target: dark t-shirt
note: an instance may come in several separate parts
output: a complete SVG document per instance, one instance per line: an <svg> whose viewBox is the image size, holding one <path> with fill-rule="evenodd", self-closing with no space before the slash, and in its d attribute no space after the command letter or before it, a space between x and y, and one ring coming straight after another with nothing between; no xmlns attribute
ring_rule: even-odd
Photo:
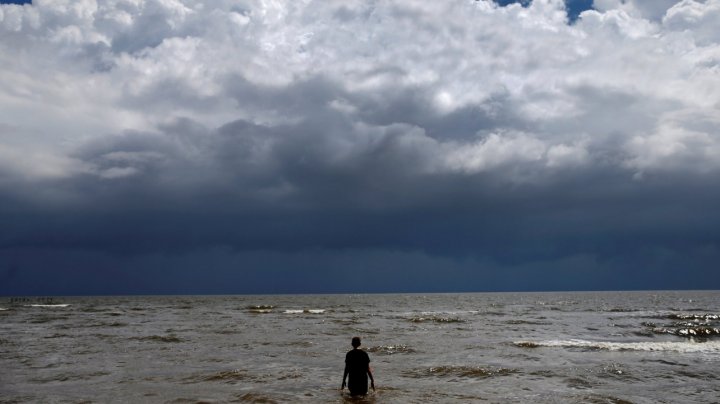
<svg viewBox="0 0 720 404"><path fill-rule="evenodd" d="M368 355L366 352L359 349L353 349L346 354L345 365L349 377L348 386L350 393L354 395L361 394L366 394L368 390L368 383L367 374L369 367L370 360Z"/></svg>

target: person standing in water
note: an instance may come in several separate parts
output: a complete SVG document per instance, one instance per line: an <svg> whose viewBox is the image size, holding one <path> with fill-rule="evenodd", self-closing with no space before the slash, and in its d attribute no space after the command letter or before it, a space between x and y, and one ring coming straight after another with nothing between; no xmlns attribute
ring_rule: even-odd
<svg viewBox="0 0 720 404"><path fill-rule="evenodd" d="M346 384L346 379L349 374L349 379L347 385L351 395L365 395L368 391L368 375L371 383L371 388L375 391L373 374L369 365L370 361L368 354L364 351L357 348L361 345L361 341L359 337L353 337L351 342L353 349L346 354L345 365L341 390L345 388Z"/></svg>

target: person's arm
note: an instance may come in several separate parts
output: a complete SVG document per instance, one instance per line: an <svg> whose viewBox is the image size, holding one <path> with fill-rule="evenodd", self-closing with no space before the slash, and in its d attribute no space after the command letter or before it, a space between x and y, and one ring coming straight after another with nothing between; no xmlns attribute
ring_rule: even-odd
<svg viewBox="0 0 720 404"><path fill-rule="evenodd" d="M374 380L371 368L368 364L368 366L367 373L370 379L371 383L371 387L375 392Z"/></svg>
<svg viewBox="0 0 720 404"><path fill-rule="evenodd" d="M347 364L345 366L342 383L341 388L342 391L345 388L346 384L346 379L349 372L349 370Z"/></svg>

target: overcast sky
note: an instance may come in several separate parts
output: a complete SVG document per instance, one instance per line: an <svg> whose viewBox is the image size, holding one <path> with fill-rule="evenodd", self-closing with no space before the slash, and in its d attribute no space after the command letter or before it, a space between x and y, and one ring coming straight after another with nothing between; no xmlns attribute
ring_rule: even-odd
<svg viewBox="0 0 720 404"><path fill-rule="evenodd" d="M720 0L615 0L575 1L545 0L503 5L488 1L355 1L35 0L29 5L0 5L0 294L221 293L661 289L720 289Z"/></svg>

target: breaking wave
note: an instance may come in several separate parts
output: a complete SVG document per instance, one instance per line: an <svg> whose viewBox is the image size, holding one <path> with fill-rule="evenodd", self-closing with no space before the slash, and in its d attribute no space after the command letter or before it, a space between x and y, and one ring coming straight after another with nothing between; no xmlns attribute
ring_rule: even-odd
<svg viewBox="0 0 720 404"><path fill-rule="evenodd" d="M681 337L704 339L720 335L720 316L715 314L692 314L673 313L656 317L657 318L675 321L669 324L664 324L660 326L651 322L643 322L642 325L646 327L653 333L658 334L669 334Z"/></svg>
<svg viewBox="0 0 720 404"><path fill-rule="evenodd" d="M663 328L654 328L652 332L659 334L670 334L683 337L691 337L706 338L714 336L720 335L720 329L715 327L699 326L689 325L691 326L673 329Z"/></svg>
<svg viewBox="0 0 720 404"><path fill-rule="evenodd" d="M712 314L704 314L700 315L694 314L678 314L674 313L666 316L666 318L674 320L692 320L699 321L720 320L720 315Z"/></svg>
<svg viewBox="0 0 720 404"><path fill-rule="evenodd" d="M32 307L51 308L65 308L70 306L70 304L31 304L26 306L27 307Z"/></svg>
<svg viewBox="0 0 720 404"><path fill-rule="evenodd" d="M327 311L324 309L287 309L289 310L284 310L283 314L323 314Z"/></svg>
<svg viewBox="0 0 720 404"><path fill-rule="evenodd" d="M720 353L720 342L716 341L702 342L683 341L679 342L668 341L662 342L622 342L592 341L577 339L572 339L568 340L528 341L517 341L512 343L516 346L526 348L555 347L564 348L582 348L590 350L625 351L657 351L687 353Z"/></svg>

